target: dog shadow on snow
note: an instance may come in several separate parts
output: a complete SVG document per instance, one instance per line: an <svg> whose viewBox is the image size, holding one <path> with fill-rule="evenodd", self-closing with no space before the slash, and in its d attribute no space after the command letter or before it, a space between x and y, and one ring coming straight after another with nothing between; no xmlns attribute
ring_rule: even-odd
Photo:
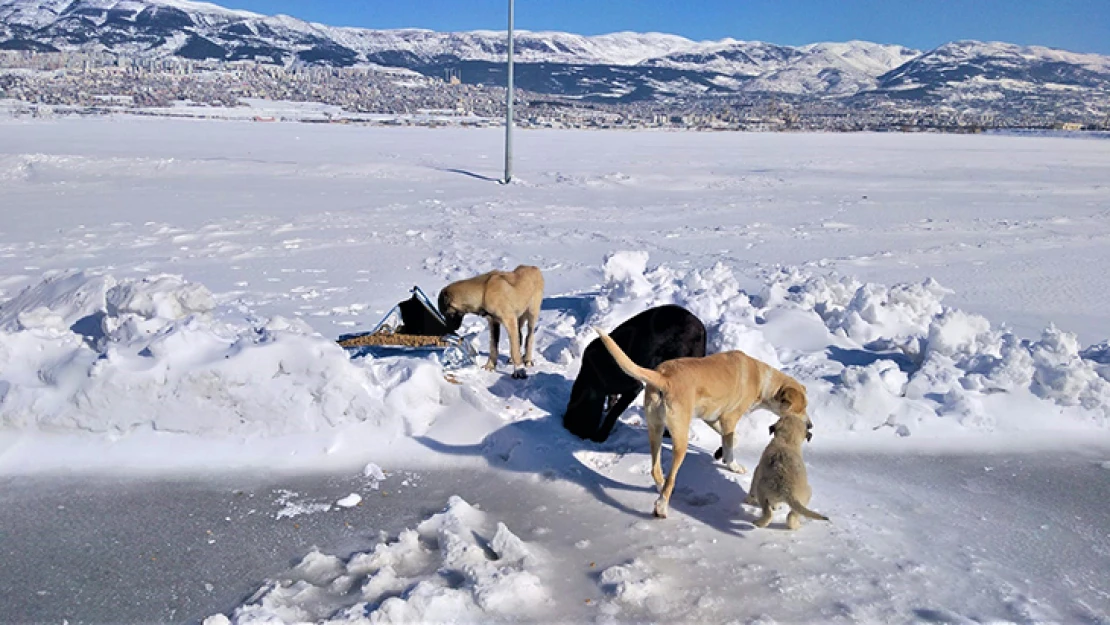
<svg viewBox="0 0 1110 625"><path fill-rule="evenodd" d="M492 468L533 476L541 480L570 482L581 487L602 503L637 519L651 519L656 490L648 472L635 473L635 483L623 482L600 472L630 454L642 457L643 467L650 463L649 446L646 429L619 423L608 441L600 444L580 439L562 428L561 415L570 391L571 381L560 375L538 372L525 380L500 379L488 389L492 394L506 401L513 397L527 399L546 416L511 422L488 435L479 443L467 445L447 444L426 436L419 436L414 439L435 452L451 455L483 457ZM727 470L709 454L691 447L678 474L676 489L670 500L671 518L657 522L673 524L675 513L679 512L727 534L738 535L752 529L751 518L740 506L747 493L742 487L727 476ZM614 490L638 494L632 507L614 497ZM669 470L671 459L669 441L664 441L663 470Z"/></svg>

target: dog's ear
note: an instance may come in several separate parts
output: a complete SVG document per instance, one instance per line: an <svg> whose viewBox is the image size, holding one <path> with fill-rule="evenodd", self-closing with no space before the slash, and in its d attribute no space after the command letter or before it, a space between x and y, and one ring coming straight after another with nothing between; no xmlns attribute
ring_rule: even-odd
<svg viewBox="0 0 1110 625"><path fill-rule="evenodd" d="M789 412L797 414L804 414L807 407L807 399L804 391L794 386L784 386L776 393L775 398L777 401L787 406Z"/></svg>

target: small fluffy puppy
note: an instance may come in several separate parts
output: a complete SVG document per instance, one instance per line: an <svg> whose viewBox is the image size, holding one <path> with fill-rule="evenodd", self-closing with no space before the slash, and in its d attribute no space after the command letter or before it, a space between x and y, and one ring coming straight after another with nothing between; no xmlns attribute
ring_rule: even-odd
<svg viewBox="0 0 1110 625"><path fill-rule="evenodd" d="M800 515L817 520L830 521L826 517L807 508L812 493L807 480L806 468L802 458L801 444L811 438L805 420L792 417L784 417L770 427L773 438L764 451L754 474L749 495L744 503L762 507L762 516L753 523L762 529L770 523L774 507L780 503L788 504L791 510L786 519L787 529L796 530L800 525Z"/></svg>
<svg viewBox="0 0 1110 625"><path fill-rule="evenodd" d="M466 314L478 314L488 319L490 336L489 359L484 369L495 370L498 357L498 345L500 338L500 326L504 325L509 336L511 361L514 367L513 378L526 378L525 366L533 366L533 348L536 321L540 313L543 298L544 280L540 269L533 266L521 265L511 272L495 270L472 278L451 283L438 294L438 307L451 332L458 331ZM527 341L523 337L525 323L528 327ZM521 343L525 343L524 355L521 354Z"/></svg>

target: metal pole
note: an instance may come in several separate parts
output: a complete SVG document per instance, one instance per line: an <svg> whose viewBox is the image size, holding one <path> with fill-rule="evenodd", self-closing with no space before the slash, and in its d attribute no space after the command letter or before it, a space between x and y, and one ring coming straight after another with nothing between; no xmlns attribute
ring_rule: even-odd
<svg viewBox="0 0 1110 625"><path fill-rule="evenodd" d="M506 128L505 153L505 167L504 184L510 183L512 178L512 139L513 117L514 71L513 61L514 49L514 0L509 0L508 19L508 63Z"/></svg>

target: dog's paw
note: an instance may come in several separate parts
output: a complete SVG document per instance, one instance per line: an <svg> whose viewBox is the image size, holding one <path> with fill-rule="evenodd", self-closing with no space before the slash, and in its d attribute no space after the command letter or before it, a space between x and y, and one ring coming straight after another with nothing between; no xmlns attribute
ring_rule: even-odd
<svg viewBox="0 0 1110 625"><path fill-rule="evenodd" d="M757 501L754 496L749 494L742 502L743 505L755 506L759 505Z"/></svg>
<svg viewBox="0 0 1110 625"><path fill-rule="evenodd" d="M525 379L529 376L524 369L517 369L510 375L514 379Z"/></svg>
<svg viewBox="0 0 1110 625"><path fill-rule="evenodd" d="M525 367L533 367L534 365L534 361L530 359L526 360L524 360L523 363Z"/></svg>
<svg viewBox="0 0 1110 625"><path fill-rule="evenodd" d="M496 368L496 362L494 361L490 361L488 362L482 366L482 369L488 371L494 371Z"/></svg>
<svg viewBox="0 0 1110 625"><path fill-rule="evenodd" d="M734 461L725 466L730 470L735 473L739 474L743 474L747 473L746 468L742 465L735 461Z"/></svg>
<svg viewBox="0 0 1110 625"><path fill-rule="evenodd" d="M655 517L660 518L667 518L668 510L668 505L667 501L660 497L655 503L653 512Z"/></svg>

